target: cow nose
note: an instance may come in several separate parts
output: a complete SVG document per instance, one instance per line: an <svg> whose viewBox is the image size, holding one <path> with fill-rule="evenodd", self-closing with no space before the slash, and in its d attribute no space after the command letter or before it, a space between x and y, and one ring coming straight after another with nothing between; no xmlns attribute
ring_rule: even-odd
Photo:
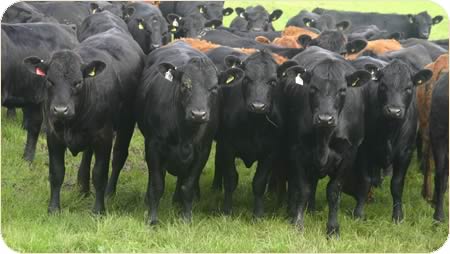
<svg viewBox="0 0 450 254"><path fill-rule="evenodd" d="M160 44L152 44L152 47L155 48L155 49L160 47Z"/></svg>
<svg viewBox="0 0 450 254"><path fill-rule="evenodd" d="M388 114L393 116L397 116L397 117L401 115L402 110L400 108L396 107L388 106L387 108L387 112Z"/></svg>
<svg viewBox="0 0 450 254"><path fill-rule="evenodd" d="M266 104L257 102L255 102L251 104L251 107L252 111L257 112L264 112L266 108Z"/></svg>
<svg viewBox="0 0 450 254"><path fill-rule="evenodd" d="M326 114L319 114L318 117L319 123L322 124L331 124L333 122L334 118L333 116Z"/></svg>
<svg viewBox="0 0 450 254"><path fill-rule="evenodd" d="M194 110L192 110L191 113L192 118L195 120L205 120L206 118L206 111Z"/></svg>
<svg viewBox="0 0 450 254"><path fill-rule="evenodd" d="M253 28L252 30L256 32L258 32L262 31L262 28Z"/></svg>
<svg viewBox="0 0 450 254"><path fill-rule="evenodd" d="M69 110L68 106L54 106L53 109L54 113L57 114L61 114L66 115L68 112L68 108Z"/></svg>

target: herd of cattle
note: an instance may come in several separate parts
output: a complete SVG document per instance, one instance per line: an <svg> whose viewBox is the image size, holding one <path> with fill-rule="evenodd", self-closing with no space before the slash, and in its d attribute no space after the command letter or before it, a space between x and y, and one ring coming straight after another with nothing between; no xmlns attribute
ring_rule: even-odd
<svg viewBox="0 0 450 254"><path fill-rule="evenodd" d="M216 141L214 189L224 189L223 213L232 212L232 196L239 180L234 158L242 159L246 167L258 162L252 184L254 199L254 217L263 216L263 196L268 188L287 198L288 212L296 226L303 227L305 210L315 210L315 194L319 178L330 176L326 191L329 209L327 235L339 234L337 215L341 191L356 198L355 217L363 217L364 206L371 195L371 187L379 186L384 176L391 173L392 217L395 222L403 220L402 198L405 176L416 146L424 173L423 196L435 204L434 220L444 221L443 201L448 181L448 40L428 41L431 27L443 20L442 16L431 17L426 11L412 15L348 12L317 8L310 12L303 10L289 20L283 31L275 31L272 25L283 13L280 9L269 13L264 7L224 8L224 2L164 2L18 2L7 9L2 19L1 48L2 84L1 97L3 106L8 108L8 116L13 116L16 108L22 108L27 136L24 153L24 160L33 161L41 125L46 131L49 161L50 197L48 212L60 211L60 194L65 172L65 152L67 148L74 155L83 152L78 175L78 182L83 192L89 193L91 158L95 155L92 179L95 190L94 213L105 213L105 196L114 194L120 172L128 156L128 148L136 123L145 138L145 158L150 173L146 197L149 206L149 224L158 223L157 209L164 190L166 170L177 178L173 201L182 204L182 217L189 221L192 215L192 202L200 194L199 179L210 154L212 142ZM234 12L236 16L229 27L222 26L222 18ZM434 196L431 187L433 157L436 169ZM112 174L107 178L112 155Z"/></svg>

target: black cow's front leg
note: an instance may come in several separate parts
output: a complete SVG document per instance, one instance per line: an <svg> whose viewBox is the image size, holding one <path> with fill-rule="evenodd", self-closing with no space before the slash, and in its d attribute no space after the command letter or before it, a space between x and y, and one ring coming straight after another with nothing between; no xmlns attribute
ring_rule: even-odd
<svg viewBox="0 0 450 254"><path fill-rule="evenodd" d="M224 142L217 141L216 150L215 167L219 169L223 174L224 179L224 196L223 211L225 215L230 215L232 211L232 196L237 186L238 180L238 174L236 170L234 159L234 155L229 146Z"/></svg>
<svg viewBox="0 0 450 254"><path fill-rule="evenodd" d="M149 209L149 225L156 225L158 222L157 212L158 210L160 199L164 191L165 183L165 172L163 168L161 168L161 162L158 153L157 149L150 147L148 139L145 142L145 150L146 164L147 162L149 176L148 183L147 193Z"/></svg>
<svg viewBox="0 0 450 254"><path fill-rule="evenodd" d="M112 130L105 129L102 134L101 138L94 143L95 162L93 172L93 182L95 189L96 194L94 207L93 208L93 212L96 214L104 214L106 210L104 196L105 198L105 192L108 176L108 172L111 154L113 134L112 135Z"/></svg>
<svg viewBox="0 0 450 254"><path fill-rule="evenodd" d="M254 197L254 209L253 214L255 218L259 218L263 216L264 210L263 198L267 184L268 176L270 169L273 164L273 154L263 160L258 162L258 164L253 180L252 184Z"/></svg>
<svg viewBox="0 0 450 254"><path fill-rule="evenodd" d="M77 178L78 185L80 186L80 190L82 194L87 195L89 194L90 186L90 169L93 152L92 148L88 148L87 150L83 152L83 154L78 173Z"/></svg>
<svg viewBox="0 0 450 254"><path fill-rule="evenodd" d="M223 173L220 166L217 166L217 161L214 172L213 181L211 188L218 191L222 190L223 184Z"/></svg>
<svg viewBox="0 0 450 254"><path fill-rule="evenodd" d="M403 220L402 199L403 190L405 177L411 158L412 152L409 148L407 150L401 153L397 154L394 159L393 164L393 175L391 181L391 193L393 200L393 211L392 216L394 223L398 223Z"/></svg>
<svg viewBox="0 0 450 254"><path fill-rule="evenodd" d="M47 134L47 142L49 157L49 169L50 191L50 200L48 208L48 213L54 213L60 211L60 193L62 184L64 180L65 170L64 160L66 147L52 134Z"/></svg>
<svg viewBox="0 0 450 254"><path fill-rule="evenodd" d="M40 105L33 105L25 107L23 111L24 113L24 121L26 121L25 127L27 131L27 137L23 157L27 161L32 162L34 158L35 154L36 147L43 119L42 113Z"/></svg>
<svg viewBox="0 0 450 254"><path fill-rule="evenodd" d="M8 107L7 110L6 114L6 118L11 119L17 118L16 117L16 108L12 107Z"/></svg>
<svg viewBox="0 0 450 254"><path fill-rule="evenodd" d="M106 193L107 197L115 194L118 178L128 156L128 150L129 146L133 133L135 125L135 121L131 119L125 119L120 128L117 132L117 136L115 141L113 153L112 170L110 178L108 182Z"/></svg>
<svg viewBox="0 0 450 254"><path fill-rule="evenodd" d="M329 182L327 186L327 198L329 209L328 219L327 226L327 234L329 237L333 235L339 236L338 210L340 201L340 197L342 185L340 181L336 178L332 178Z"/></svg>
<svg viewBox="0 0 450 254"><path fill-rule="evenodd" d="M313 178L311 182L311 190L310 195L308 200L308 204L307 206L308 212L315 212L316 210L316 192L317 186L319 179L317 178Z"/></svg>

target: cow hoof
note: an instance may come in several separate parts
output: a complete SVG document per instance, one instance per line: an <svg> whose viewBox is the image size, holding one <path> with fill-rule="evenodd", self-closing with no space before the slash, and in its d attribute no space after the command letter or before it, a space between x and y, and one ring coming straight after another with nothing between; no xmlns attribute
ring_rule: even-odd
<svg viewBox="0 0 450 254"><path fill-rule="evenodd" d="M212 190L214 191L218 191L218 192L222 191L222 184L217 184L213 183L211 187Z"/></svg>
<svg viewBox="0 0 450 254"><path fill-rule="evenodd" d="M86 198L90 196L90 191L91 190L82 188L81 190L80 188L80 196L84 198Z"/></svg>
<svg viewBox="0 0 450 254"><path fill-rule="evenodd" d="M31 163L33 162L34 158L34 154L30 153L26 153L23 155L23 159L28 162Z"/></svg>
<svg viewBox="0 0 450 254"><path fill-rule="evenodd" d="M151 226L155 226L159 224L158 220L149 220L149 225Z"/></svg>
<svg viewBox="0 0 450 254"><path fill-rule="evenodd" d="M403 215L401 214L394 214L392 218L394 223L397 224L401 223L403 220Z"/></svg>
<svg viewBox="0 0 450 254"><path fill-rule="evenodd" d="M436 223L443 223L445 219L444 218L443 214L436 214L436 212L433 216L433 220L434 219Z"/></svg>
<svg viewBox="0 0 450 254"><path fill-rule="evenodd" d="M340 233L339 226L333 226L327 225L327 239L332 239L333 237L337 239L339 239L340 235Z"/></svg>
<svg viewBox="0 0 450 254"><path fill-rule="evenodd" d="M99 215L101 216L106 215L106 211L105 208L99 208L95 207L92 209L92 213L95 215Z"/></svg>
<svg viewBox="0 0 450 254"><path fill-rule="evenodd" d="M52 215L55 214L60 213L61 210L60 207L56 206L49 206L48 209L48 214Z"/></svg>

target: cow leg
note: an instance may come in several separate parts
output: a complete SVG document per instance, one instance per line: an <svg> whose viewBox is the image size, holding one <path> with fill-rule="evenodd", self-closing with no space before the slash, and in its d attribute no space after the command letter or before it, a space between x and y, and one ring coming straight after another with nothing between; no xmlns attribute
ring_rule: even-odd
<svg viewBox="0 0 450 254"><path fill-rule="evenodd" d="M160 158L158 154L156 149L153 149L152 150L146 139L145 146L145 153L146 161L148 168L148 173L149 175L147 193L149 209L149 225L156 225L158 222L157 212L159 205L160 199L164 191L165 183L165 171L161 167Z"/></svg>
<svg viewBox="0 0 450 254"><path fill-rule="evenodd" d="M327 186L327 198L329 209L327 227L327 236L330 237L334 235L339 236L338 210L339 209L340 199L341 190L342 186L341 182L337 179L336 178L332 178L329 182Z"/></svg>
<svg viewBox="0 0 450 254"><path fill-rule="evenodd" d="M135 123L133 120L126 120L123 127L118 130L114 146L113 153L112 166L112 170L111 175L109 179L106 191L106 196L111 196L115 194L118 178L128 156L128 150L131 139L134 131Z"/></svg>
<svg viewBox="0 0 450 254"><path fill-rule="evenodd" d="M393 164L393 168L394 172L391 181L391 194L393 198L393 210L392 217L394 222L397 223L403 220L402 201L402 196L406 172L410 162L411 158L411 149L406 149L408 150L401 153L394 158Z"/></svg>
<svg viewBox="0 0 450 254"><path fill-rule="evenodd" d="M423 156L421 162L423 166L424 179L422 191L422 195L425 200L429 202L432 201L432 170L431 166L432 161L431 156L431 147L429 146L429 142L424 140L423 143Z"/></svg>
<svg viewBox="0 0 450 254"><path fill-rule="evenodd" d="M93 170L93 182L95 189L96 194L95 201L93 209L93 213L98 214L103 214L106 212L105 205L105 191L108 178L109 165L110 161L112 145L113 135L112 130L104 129L102 135L101 140L100 140L94 144L94 149L93 149L95 156L95 162Z"/></svg>
<svg viewBox="0 0 450 254"><path fill-rule="evenodd" d="M50 200L48 208L48 212L51 214L60 211L60 193L62 184L64 180L65 170L64 160L66 147L60 142L57 139L53 134L47 135L47 140L49 159L49 170L50 192Z"/></svg>
<svg viewBox="0 0 450 254"><path fill-rule="evenodd" d="M16 109L14 108L7 108L6 117L6 118L11 119L15 119L16 117Z"/></svg>
<svg viewBox="0 0 450 254"><path fill-rule="evenodd" d="M85 151L84 151L81 162L79 167L77 179L78 185L80 186L80 190L82 194L87 195L89 194L90 188L90 169L93 152L94 151L90 148Z"/></svg>
<svg viewBox="0 0 450 254"><path fill-rule="evenodd" d="M211 188L218 191L222 190L223 186L223 172L221 167L217 165L218 163L216 159L215 164L215 165L213 181Z"/></svg>
<svg viewBox="0 0 450 254"><path fill-rule="evenodd" d="M266 189L268 177L270 170L271 166L273 166L273 154L263 160L259 161L257 167L252 183L254 198L254 209L253 214L256 219L262 217L264 212L263 197Z"/></svg>
<svg viewBox="0 0 450 254"><path fill-rule="evenodd" d="M313 178L311 182L311 188L310 195L308 201L307 208L309 212L314 212L316 211L316 207L315 203L316 199L316 194L317 186L319 179L317 178Z"/></svg>
<svg viewBox="0 0 450 254"><path fill-rule="evenodd" d="M230 148L223 142L217 142L216 146L216 150L215 167L220 169L219 171L223 172L224 188L224 196L223 211L225 215L230 215L232 211L232 196L237 186L238 180L238 174L236 170L234 159L234 155Z"/></svg>
<svg viewBox="0 0 450 254"><path fill-rule="evenodd" d="M443 147L449 144L441 144L447 141L443 141L438 143L434 149L436 170L435 175L435 186L434 190L435 196L435 211L433 217L436 221L443 222L445 217L444 214L444 196L447 189L448 183L449 166L448 163L448 147Z"/></svg>
<svg viewBox="0 0 450 254"><path fill-rule="evenodd" d="M26 161L31 162L33 161L35 154L36 147L39 135L39 134L43 119L40 105L32 105L27 107L24 111L24 120L26 117L27 121L26 128L27 132L27 136L25 148L24 152L23 157Z"/></svg>

